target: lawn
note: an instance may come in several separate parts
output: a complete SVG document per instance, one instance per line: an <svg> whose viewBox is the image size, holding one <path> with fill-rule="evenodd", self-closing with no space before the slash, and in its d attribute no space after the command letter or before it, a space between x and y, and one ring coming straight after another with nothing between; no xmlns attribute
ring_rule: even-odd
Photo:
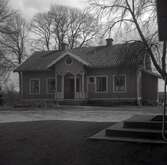
<svg viewBox="0 0 167 165"><path fill-rule="evenodd" d="M96 141L91 141L87 139L90 136L112 124L112 123L81 122L72 121L36 121L32 122L28 122L6 123L0 124L0 165L141 165L145 164L150 165L167 165L167 146L161 145L136 144L116 142Z"/></svg>

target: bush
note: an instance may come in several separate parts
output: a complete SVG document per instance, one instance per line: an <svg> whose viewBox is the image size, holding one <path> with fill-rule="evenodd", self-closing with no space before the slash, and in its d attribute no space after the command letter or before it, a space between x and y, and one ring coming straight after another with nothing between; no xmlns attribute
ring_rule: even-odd
<svg viewBox="0 0 167 165"><path fill-rule="evenodd" d="M16 91L5 91L7 92L3 93L3 98L2 96L4 105L11 106L13 106L21 101L21 97L19 93Z"/></svg>
<svg viewBox="0 0 167 165"><path fill-rule="evenodd" d="M0 106L4 105L3 104L3 94L0 86Z"/></svg>

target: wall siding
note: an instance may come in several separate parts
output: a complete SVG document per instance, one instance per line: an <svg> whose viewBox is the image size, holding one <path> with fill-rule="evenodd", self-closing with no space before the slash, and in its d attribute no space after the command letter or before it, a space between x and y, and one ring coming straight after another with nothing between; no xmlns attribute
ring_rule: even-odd
<svg viewBox="0 0 167 165"><path fill-rule="evenodd" d="M66 65L66 61L67 57L64 57L64 58L55 64L55 71L58 73L60 73L64 75L68 72L72 73L73 74L80 74L78 73L82 74L85 70L84 66L76 60L74 58L72 64L68 65L67 63Z"/></svg>
<svg viewBox="0 0 167 165"><path fill-rule="evenodd" d="M35 72L23 72L23 97L26 98L44 98L49 99L47 98L51 99L54 98L54 94L48 94L47 89L47 79L55 76L53 70L49 71L45 71ZM30 91L30 79L39 79L40 81L40 95L31 95L29 91Z"/></svg>
<svg viewBox="0 0 167 165"><path fill-rule="evenodd" d="M95 88L96 90L96 87L92 85L91 87L89 86L88 94L88 98L136 98L136 92L137 94L136 86L137 82L136 81L136 71L133 67L133 69L128 69L120 70L118 73L117 68L109 68L107 69L89 69L88 73L88 77L91 76L104 75L108 77L108 91L103 93L96 93ZM126 74L126 85L127 91L123 93L117 93L113 91L113 76L118 74Z"/></svg>
<svg viewBox="0 0 167 165"><path fill-rule="evenodd" d="M154 76L150 75L146 73L143 73L142 76L142 100L145 102L149 102L147 103L151 102L149 103L157 102L158 97L157 93L158 95L158 78Z"/></svg>

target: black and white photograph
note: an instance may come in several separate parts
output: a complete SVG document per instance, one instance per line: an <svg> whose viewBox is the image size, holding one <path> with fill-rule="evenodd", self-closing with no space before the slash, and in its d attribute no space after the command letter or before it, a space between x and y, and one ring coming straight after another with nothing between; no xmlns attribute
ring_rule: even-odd
<svg viewBox="0 0 167 165"><path fill-rule="evenodd" d="M167 0L161 0L0 0L0 165L167 165L167 40Z"/></svg>

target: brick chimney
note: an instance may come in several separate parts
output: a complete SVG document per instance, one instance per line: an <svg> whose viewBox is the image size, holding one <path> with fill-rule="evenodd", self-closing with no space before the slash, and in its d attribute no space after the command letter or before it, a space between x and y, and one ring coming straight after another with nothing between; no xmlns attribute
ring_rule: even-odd
<svg viewBox="0 0 167 165"><path fill-rule="evenodd" d="M113 39L111 38L107 38L106 41L106 46L108 47L113 45Z"/></svg>

